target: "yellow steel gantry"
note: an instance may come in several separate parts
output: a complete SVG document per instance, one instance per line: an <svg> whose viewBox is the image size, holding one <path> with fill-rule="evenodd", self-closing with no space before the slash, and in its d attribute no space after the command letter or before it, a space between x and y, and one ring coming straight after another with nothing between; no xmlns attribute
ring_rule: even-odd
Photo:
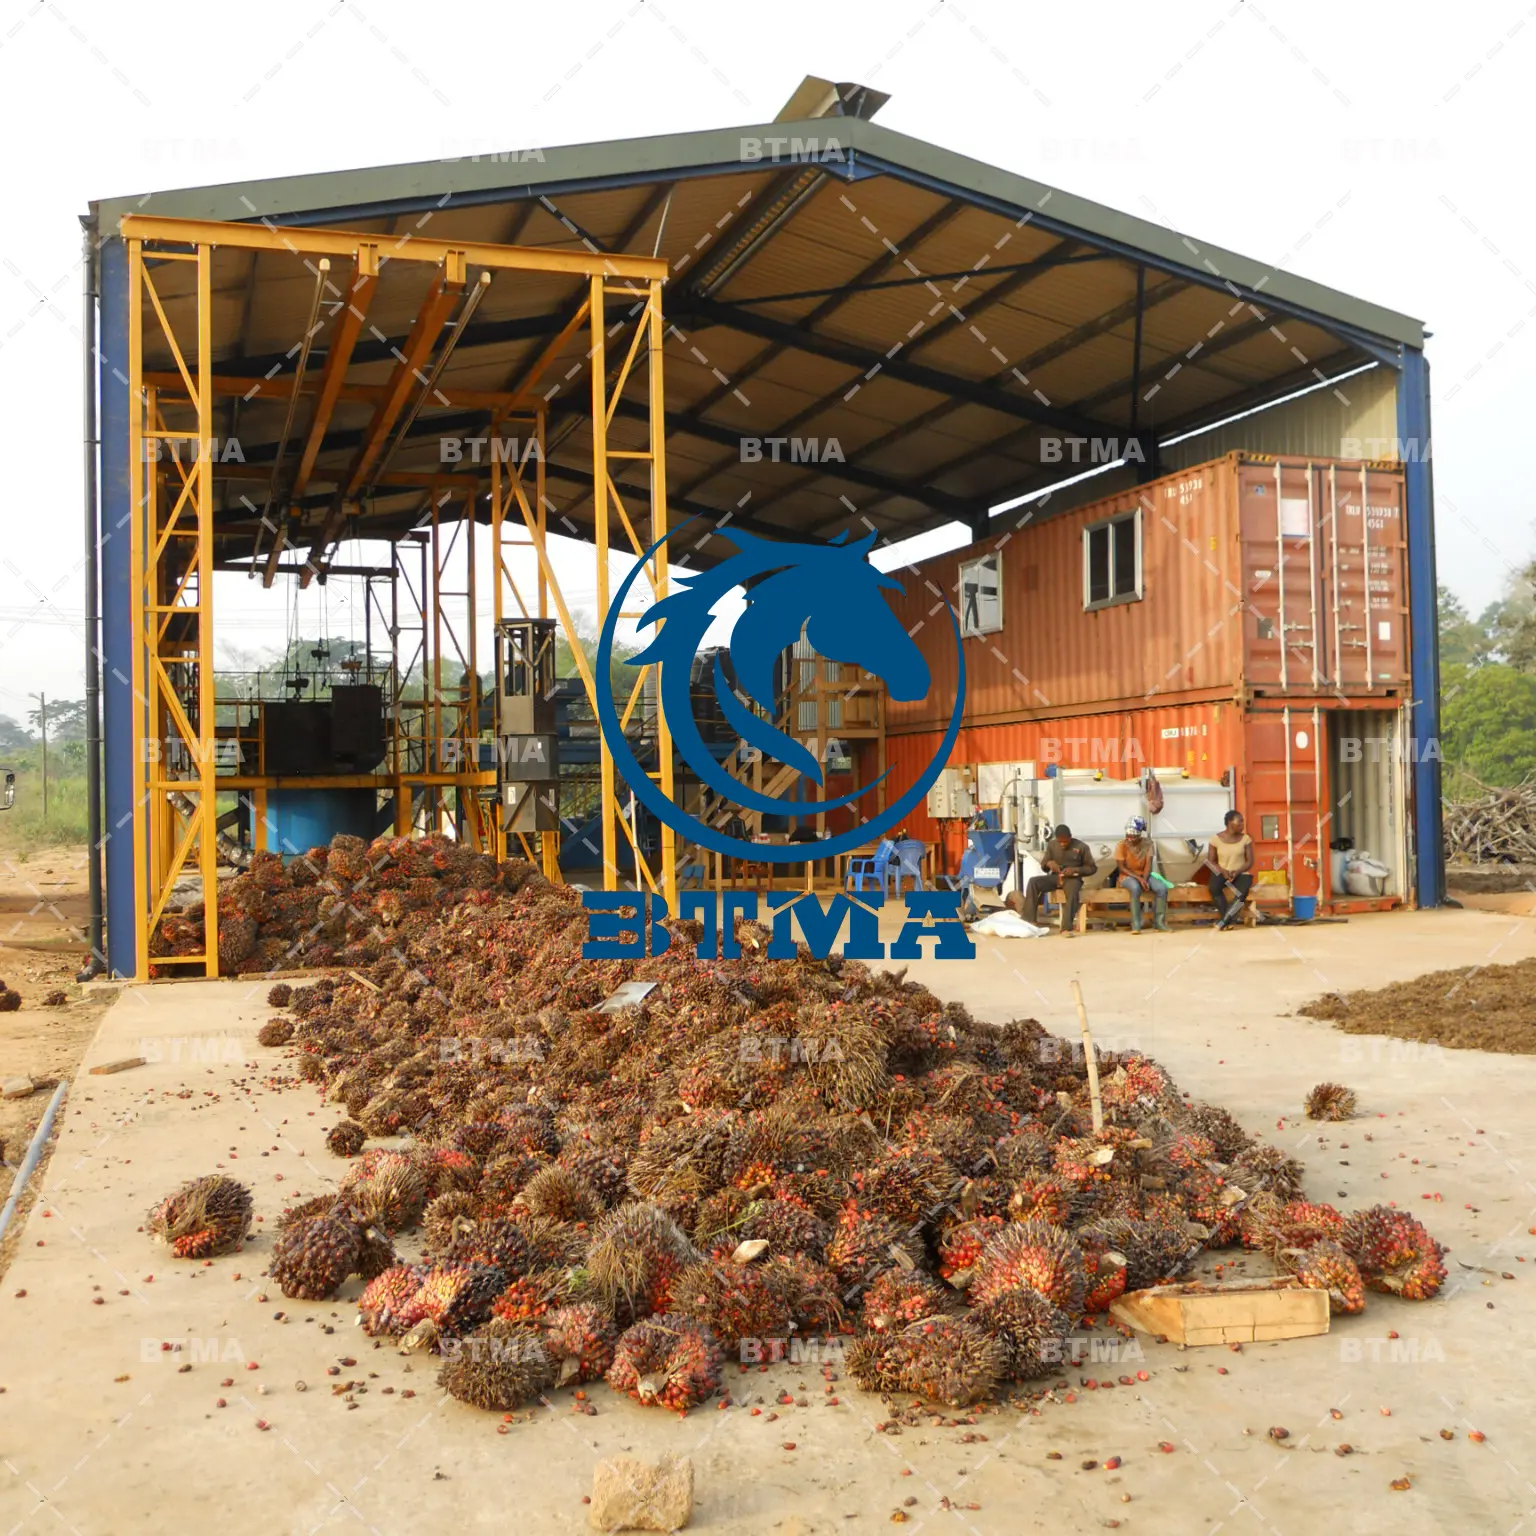
<svg viewBox="0 0 1536 1536"><path fill-rule="evenodd" d="M538 381L569 344L585 338L591 377L592 474L600 625L608 612L611 518L615 513L636 556L666 532L662 288L668 265L658 258L538 249L311 229L127 215L121 221L130 272L129 367L134 649L136 815L133 825L138 977L155 967L188 966L218 975L218 792L249 791L255 807L257 847L265 841L266 793L276 788L373 786L395 794L398 830L408 829L418 788L433 830L441 824L444 790L457 790L467 835L479 846L504 854L504 836L481 796L497 779L478 762L480 695L475 629L474 499L484 484L462 474L383 473L377 484L423 486L431 504L422 610L424 756L419 769L405 760L410 744L401 734L398 654L393 741L383 773L297 778L242 773L237 751L220 774L214 669L214 478L242 468L214 462L214 398L251 392L251 379L219 376L213 362L212 265L219 249L288 252L313 271L320 258L353 262L355 271L317 387L278 377L260 384L262 396L316 395L297 474L308 485L337 401L357 398L375 405L364 448L345 476L305 568L320 574L359 487L387 454L382 448L432 347L425 341L384 386L350 384L344 375L385 263L415 263L430 270L430 291L411 335L438 337L453 294L464 291L472 268L509 273L565 273L584 280L586 297L510 393L440 388L453 405L489 408L497 433L508 422L527 421L534 449L505 466L493 451L489 468L495 619L529 612L506 564L510 547L532 547L538 564L537 616L554 603L595 713L597 680L550 559L544 457L547 416ZM618 831L629 839L644 884L676 903L676 846L664 828L660 866L652 870L617 802L613 760L603 743L601 764L604 886L618 888ZM151 957L150 940L184 872L202 878L207 940L202 954ZM643 451L609 449L608 430L624 389L643 376L649 425ZM162 263L192 263L197 277L191 315L173 324L155 282ZM617 460L646 463L650 506L627 505L611 466ZM657 780L669 798L674 794L672 740L660 719ZM468 592L445 590L446 562L463 535ZM543 835L538 858L549 877L559 879L558 833ZM442 608L449 596L467 600L466 633L455 633ZM276 530L261 574L269 587L278 572L284 537ZM646 571L656 601L667 595L667 563L659 558ZM608 340L632 321L635 333L611 372ZM146 345L170 356L174 369L145 370ZM462 529L439 515L449 498L463 500ZM159 449L175 442L194 445L190 464ZM644 668L622 714L627 723L646 684ZM450 685L442 674L451 658L469 681ZM527 541L508 538L508 519L519 516ZM616 324L609 313L616 304L628 309Z"/></svg>

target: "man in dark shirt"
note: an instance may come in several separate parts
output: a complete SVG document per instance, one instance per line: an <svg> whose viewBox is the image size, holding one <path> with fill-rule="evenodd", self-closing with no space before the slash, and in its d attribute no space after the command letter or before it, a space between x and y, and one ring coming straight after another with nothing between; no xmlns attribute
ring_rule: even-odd
<svg viewBox="0 0 1536 1536"><path fill-rule="evenodd" d="M1087 845L1074 837L1066 823L1055 827L1055 834L1042 860L1046 873L1032 878L1026 884L1022 916L1030 923L1037 924L1040 898L1047 892L1063 891L1066 905L1061 932L1070 935L1073 931L1083 880L1096 873L1096 864Z"/></svg>

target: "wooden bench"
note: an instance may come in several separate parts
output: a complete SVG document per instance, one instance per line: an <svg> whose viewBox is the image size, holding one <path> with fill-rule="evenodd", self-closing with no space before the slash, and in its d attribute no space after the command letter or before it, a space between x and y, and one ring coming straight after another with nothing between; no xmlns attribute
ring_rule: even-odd
<svg viewBox="0 0 1536 1536"><path fill-rule="evenodd" d="M1118 927L1122 914L1128 926L1130 914L1130 894L1117 886L1083 892L1075 924L1077 933L1087 933L1090 916L1099 921ZM1176 885L1168 892L1167 913L1169 923L1215 920L1215 908L1208 886L1198 883ZM1255 882L1245 903L1242 920L1245 926L1255 926L1260 920L1260 908L1290 910L1291 892L1288 884ZM1142 896L1143 925L1150 925L1155 917L1155 898L1149 891Z"/></svg>

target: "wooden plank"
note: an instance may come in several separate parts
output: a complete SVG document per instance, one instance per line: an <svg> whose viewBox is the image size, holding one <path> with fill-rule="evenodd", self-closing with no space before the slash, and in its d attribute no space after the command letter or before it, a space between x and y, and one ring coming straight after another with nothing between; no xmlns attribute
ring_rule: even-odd
<svg viewBox="0 0 1536 1536"><path fill-rule="evenodd" d="M1191 1347L1222 1343L1272 1341L1325 1334L1329 1331L1329 1304L1326 1292L1306 1288L1286 1277L1267 1282L1241 1282L1207 1285L1197 1282L1130 1292L1111 1306L1112 1316L1133 1327Z"/></svg>

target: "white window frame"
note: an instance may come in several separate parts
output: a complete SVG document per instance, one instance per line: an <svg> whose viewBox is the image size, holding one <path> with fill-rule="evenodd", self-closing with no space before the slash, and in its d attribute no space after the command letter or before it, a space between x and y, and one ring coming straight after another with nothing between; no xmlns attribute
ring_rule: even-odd
<svg viewBox="0 0 1536 1536"><path fill-rule="evenodd" d="M1121 604L1144 600L1143 531L1142 509L1138 507L1086 525L1083 530L1083 606L1085 611L1095 611ZM1108 569L1112 595L1096 600L1091 596L1091 542L1093 533L1131 522L1134 530L1134 586L1132 591L1118 594L1113 592L1115 566L1113 545L1114 535L1110 536Z"/></svg>
<svg viewBox="0 0 1536 1536"><path fill-rule="evenodd" d="M974 638L1002 632L1004 625L1003 590L1003 558L1001 550L996 550L960 564L958 575L958 595L961 601L959 618L962 638ZM978 623L973 626L968 620L965 593L967 573L979 567L988 567L995 573L996 587L996 623L991 625L980 622L981 609L978 601Z"/></svg>

